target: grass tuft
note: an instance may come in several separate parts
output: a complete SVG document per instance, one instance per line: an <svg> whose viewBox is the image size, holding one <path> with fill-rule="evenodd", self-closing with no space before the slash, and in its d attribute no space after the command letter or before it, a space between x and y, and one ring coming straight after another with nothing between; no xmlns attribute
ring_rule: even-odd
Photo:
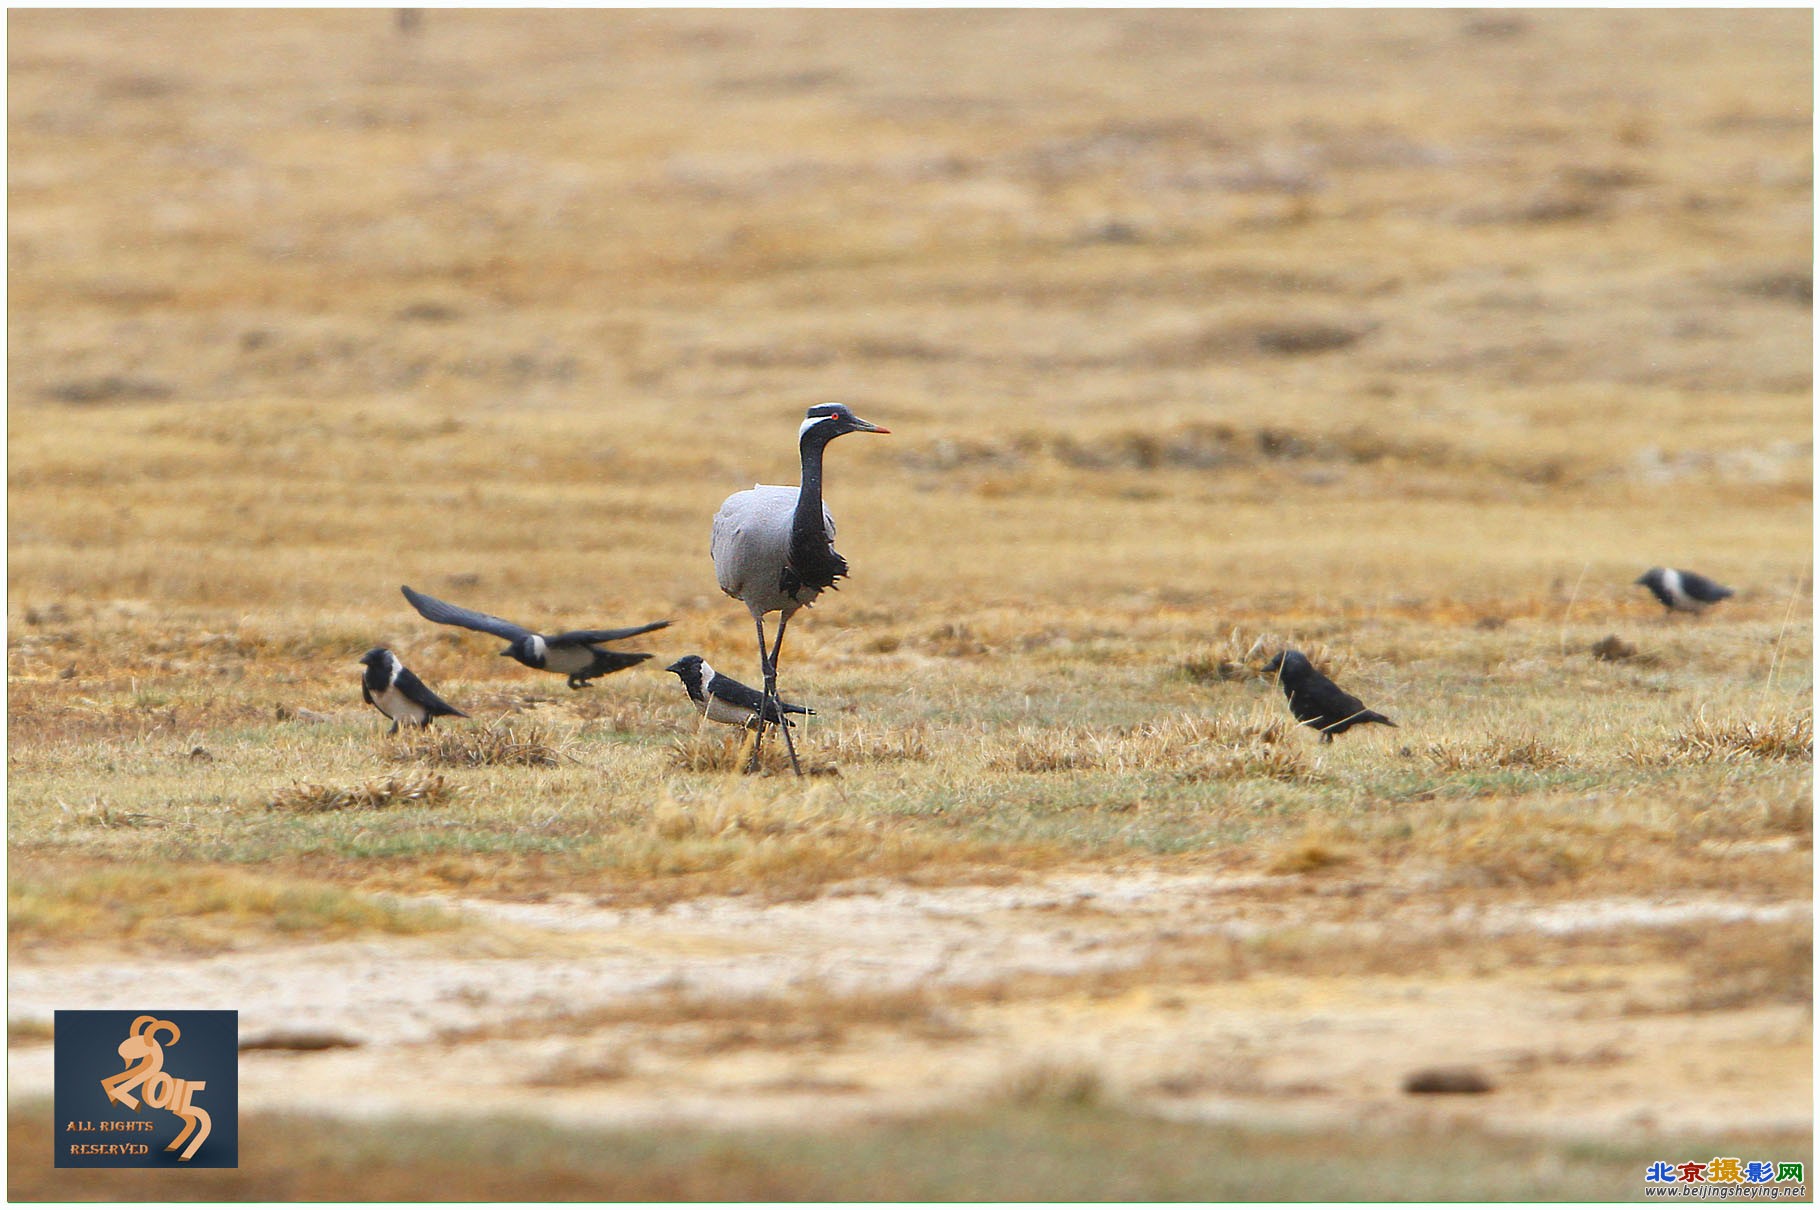
<svg viewBox="0 0 1820 1210"><path fill-rule="evenodd" d="M1615 634L1611 634L1591 645L1590 652L1596 659L1609 662L1620 662L1634 659L1639 652L1635 644L1625 641Z"/></svg>
<svg viewBox="0 0 1820 1210"><path fill-rule="evenodd" d="M1428 744L1424 750L1427 760L1447 773L1486 769L1526 769L1543 770L1565 767L1568 758L1557 748L1533 735L1498 736L1488 741L1442 740Z"/></svg>
<svg viewBox="0 0 1820 1210"><path fill-rule="evenodd" d="M1186 781L1231 780L1254 778L1292 782L1310 776L1309 762L1301 747L1291 741L1295 726L1277 715L1255 716L1178 716L1139 726L1126 743L1130 767L1163 769Z"/></svg>
<svg viewBox="0 0 1820 1210"><path fill-rule="evenodd" d="M713 730L701 728L674 738L669 748L671 766L685 772L730 774L747 772L751 763L752 733L741 731L731 733L716 726ZM789 754L780 736L774 733L768 736L760 753L759 772L766 775L791 775ZM805 775L813 777L839 777L839 765L819 753L814 758L799 748L798 759Z"/></svg>
<svg viewBox="0 0 1820 1210"><path fill-rule="evenodd" d="M1131 773L1162 771L1188 781L1253 778L1296 780L1310 775L1306 756L1289 739L1295 727L1279 717L1179 715L1132 727L1102 729L1021 727L1006 738L988 743L985 758L988 768L1009 772L1042 773L1097 770Z"/></svg>
<svg viewBox="0 0 1820 1210"><path fill-rule="evenodd" d="M1176 663L1175 673L1192 683L1205 685L1246 681L1262 675L1258 670L1269 655L1289 644L1282 636L1271 632L1256 632L1234 625L1225 634L1192 649Z"/></svg>
<svg viewBox="0 0 1820 1210"><path fill-rule="evenodd" d="M1107 768L1107 740L1101 733L1085 728L1052 729L1023 725L1006 738L989 745L986 756L987 767L997 771L1031 773L1050 773Z"/></svg>
<svg viewBox="0 0 1820 1210"><path fill-rule="evenodd" d="M952 1008L927 988L841 990L815 982L793 988L789 995L767 994L735 996L677 991L597 1007L553 1018L522 1019L445 1033L442 1040L452 1042L545 1036L557 1025L572 1035L624 1024L689 1029L689 1039L680 1045L706 1054L752 1047L826 1046L841 1042L854 1030L883 1030L926 1041L954 1041L974 1036ZM607 1055L604 1062L612 1066L616 1056Z"/></svg>
<svg viewBox="0 0 1820 1210"><path fill-rule="evenodd" d="M934 754L927 726L919 722L896 727L860 724L839 726L823 734L821 747L832 759L863 763L903 761L921 762L930 760Z"/></svg>
<svg viewBox="0 0 1820 1210"><path fill-rule="evenodd" d="M1334 847L1327 841L1313 837L1294 843L1281 851L1265 866L1266 872L1274 875L1305 874L1350 863L1355 859L1352 853Z"/></svg>
<svg viewBox="0 0 1820 1210"><path fill-rule="evenodd" d="M1812 757L1813 719L1811 710L1773 713L1759 718L1725 717L1710 721L1703 712L1671 737L1666 747L1669 759L1702 762L1746 760L1810 761Z"/></svg>
<svg viewBox="0 0 1820 1210"><path fill-rule="evenodd" d="M1045 1063L1017 1073L1008 1080L1000 1097L1002 1101L1021 1106L1051 1106L1073 1108L1089 1108L1105 1103L1106 1090L1103 1078L1095 1071L1073 1066Z"/></svg>
<svg viewBox="0 0 1820 1210"><path fill-rule="evenodd" d="M534 723L518 726L491 726L481 729L448 729L432 732L427 729L402 733L397 739L391 755L394 760L457 767L519 766L550 767L559 765L566 756L564 740L558 738L549 728Z"/></svg>
<svg viewBox="0 0 1820 1210"><path fill-rule="evenodd" d="M432 773L417 775L394 775L351 786L333 786L308 783L300 783L274 790L268 805L271 810L301 813L313 813L355 809L376 809L404 806L435 806L445 804L460 792L460 787L448 785L441 774Z"/></svg>
<svg viewBox="0 0 1820 1210"><path fill-rule="evenodd" d="M1242 662L1231 659L1217 652L1199 651L1190 654L1179 663L1177 669L1182 677L1194 684L1211 684L1247 680L1256 674L1254 670Z"/></svg>
<svg viewBox="0 0 1820 1210"><path fill-rule="evenodd" d="M590 1056L577 1053L572 1049L560 1055L530 1075L525 1082L531 1088L570 1088L587 1087L618 1082L628 1078L635 1072L630 1058L624 1051L616 1050Z"/></svg>

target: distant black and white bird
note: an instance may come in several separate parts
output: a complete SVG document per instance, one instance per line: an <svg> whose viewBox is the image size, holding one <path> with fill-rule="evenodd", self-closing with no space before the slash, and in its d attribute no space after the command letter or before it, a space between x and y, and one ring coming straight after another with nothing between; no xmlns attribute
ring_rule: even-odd
<svg viewBox="0 0 1820 1210"><path fill-rule="evenodd" d="M1693 571L1654 567L1633 582L1648 587L1657 600L1669 611L1700 612L1709 605L1735 595L1733 590Z"/></svg>
<svg viewBox="0 0 1820 1210"><path fill-rule="evenodd" d="M1359 699L1341 690L1334 682L1314 668L1305 655L1298 650L1286 649L1273 657L1264 667L1264 673L1276 672L1292 713L1300 724L1317 728L1321 733L1321 742L1330 744L1333 736L1361 723L1376 723L1396 727L1395 723L1380 713L1366 709Z"/></svg>
<svg viewBox="0 0 1820 1210"><path fill-rule="evenodd" d="M814 709L777 700L768 701L761 692L719 673L698 655L687 655L666 668L678 676L693 703L709 721L756 729L762 708L765 721L773 725L794 726L785 716L789 714L814 715Z"/></svg>
<svg viewBox="0 0 1820 1210"><path fill-rule="evenodd" d="M375 646L358 661L366 667L361 685L363 699L393 721L389 734L396 734L401 724L425 728L438 716L468 717L465 713L450 706L432 691L387 648Z"/></svg>
<svg viewBox="0 0 1820 1210"><path fill-rule="evenodd" d="M500 653L528 667L566 675L569 688L579 689L589 680L631 667L653 657L649 654L606 650L597 644L628 638L669 626L668 620L625 628L572 631L546 636L491 615L456 606L402 586L403 595L427 620L488 633L510 640L510 645Z"/></svg>
<svg viewBox="0 0 1820 1210"><path fill-rule="evenodd" d="M776 673L786 627L792 616L848 573L848 565L833 547L835 524L823 501L823 455L830 440L850 432L886 433L890 430L864 420L840 403L825 403L809 408L799 430L801 487L759 485L726 498L712 522L711 552L720 588L745 604L755 621L765 698L777 701ZM780 613L775 643L767 652L763 617L770 612ZM783 733L794 772L801 773L788 727Z"/></svg>

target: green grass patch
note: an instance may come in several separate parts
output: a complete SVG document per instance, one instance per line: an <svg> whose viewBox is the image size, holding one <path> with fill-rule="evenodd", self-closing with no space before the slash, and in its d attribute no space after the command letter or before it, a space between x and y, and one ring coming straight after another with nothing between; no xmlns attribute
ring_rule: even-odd
<svg viewBox="0 0 1820 1210"><path fill-rule="evenodd" d="M249 1115L241 1122L240 1169L183 1173L182 1195L202 1199L296 1201L332 1200L887 1201L1631 1200L1641 1196L1646 1165L1658 1158L1712 1154L1712 1139L1558 1140L1499 1137L1470 1128L1287 1130L1168 1121L1106 1103L1089 1083L1046 1071L1016 1082L1000 1102L913 1120L792 1130L583 1130L510 1118L346 1123L292 1115ZM161 1199L171 1196L170 1173L51 1168L49 1104L29 1104L10 1111L9 1194L14 1200ZM1806 1136L1734 1132L1725 1142L1732 1153L1793 1158L1812 1156Z"/></svg>

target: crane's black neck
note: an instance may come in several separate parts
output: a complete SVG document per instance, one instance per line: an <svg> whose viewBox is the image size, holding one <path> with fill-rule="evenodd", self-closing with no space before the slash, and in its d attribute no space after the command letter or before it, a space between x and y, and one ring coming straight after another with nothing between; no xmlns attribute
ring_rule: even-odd
<svg viewBox="0 0 1820 1210"><path fill-rule="evenodd" d="M825 450L833 435L823 431L825 426L815 425L803 434L800 442L801 464L801 484L792 527L793 536L806 531L826 539L823 511L823 466Z"/></svg>
<svg viewBox="0 0 1820 1210"><path fill-rule="evenodd" d="M834 550L826 528L823 501L823 459L826 446L840 432L827 425L814 425L803 433L800 441L801 459L801 483L792 523L790 555L784 574L784 589L794 595L798 587L827 588L848 571L845 562Z"/></svg>

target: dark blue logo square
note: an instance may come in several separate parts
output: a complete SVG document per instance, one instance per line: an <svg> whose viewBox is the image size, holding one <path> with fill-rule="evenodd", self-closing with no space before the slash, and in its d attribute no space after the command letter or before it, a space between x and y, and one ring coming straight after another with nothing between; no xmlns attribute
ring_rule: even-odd
<svg viewBox="0 0 1820 1210"><path fill-rule="evenodd" d="M54 1015L54 1165L59 1168L87 1167L234 1168L238 1166L238 1011L227 1010L140 1012L126 1010L57 1010Z"/></svg>

